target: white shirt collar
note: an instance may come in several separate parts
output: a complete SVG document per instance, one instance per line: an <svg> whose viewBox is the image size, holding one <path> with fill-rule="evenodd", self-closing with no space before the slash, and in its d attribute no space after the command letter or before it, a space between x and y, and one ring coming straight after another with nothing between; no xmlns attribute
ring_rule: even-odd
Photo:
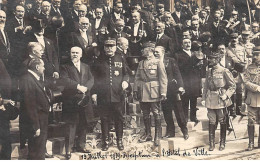
<svg viewBox="0 0 260 163"><path fill-rule="evenodd" d="M191 58L191 51L187 51L183 49L184 53L185 51Z"/></svg>
<svg viewBox="0 0 260 163"><path fill-rule="evenodd" d="M160 33L162 34L158 34L156 35L160 38L157 39L160 39L164 33Z"/></svg>
<svg viewBox="0 0 260 163"><path fill-rule="evenodd" d="M38 81L40 80L40 76L33 71L29 69L28 68L28 72L32 74Z"/></svg>
<svg viewBox="0 0 260 163"><path fill-rule="evenodd" d="M75 63L73 62L74 65L78 70L80 73L80 64L81 64L79 60L77 63Z"/></svg>

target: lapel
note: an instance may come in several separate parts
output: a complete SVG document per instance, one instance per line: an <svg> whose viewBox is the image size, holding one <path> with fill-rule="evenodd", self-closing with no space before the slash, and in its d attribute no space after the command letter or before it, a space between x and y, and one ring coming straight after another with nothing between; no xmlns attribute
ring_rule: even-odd
<svg viewBox="0 0 260 163"><path fill-rule="evenodd" d="M29 72L28 72L31 77L35 82L38 87L42 90L45 96L45 97L48 101L50 104L50 100L45 90L44 91L44 87L33 75Z"/></svg>
<svg viewBox="0 0 260 163"><path fill-rule="evenodd" d="M44 37L45 46L46 54L47 52L46 56L47 56L49 61L52 62L51 51L51 47L49 46L51 46L49 41Z"/></svg>
<svg viewBox="0 0 260 163"><path fill-rule="evenodd" d="M81 80L80 73L73 63L74 62L70 61L70 65L72 73L76 75L74 75L74 80L78 82L82 81ZM80 67L81 72L82 70L81 66L82 68L82 63L79 64L81 64Z"/></svg>
<svg viewBox="0 0 260 163"><path fill-rule="evenodd" d="M79 31L78 31L76 35L77 38L82 48L83 46L85 50L86 47L84 41Z"/></svg>
<svg viewBox="0 0 260 163"><path fill-rule="evenodd" d="M80 77L81 85L84 79L85 72L86 68L85 70L85 66L81 61L80 66Z"/></svg>

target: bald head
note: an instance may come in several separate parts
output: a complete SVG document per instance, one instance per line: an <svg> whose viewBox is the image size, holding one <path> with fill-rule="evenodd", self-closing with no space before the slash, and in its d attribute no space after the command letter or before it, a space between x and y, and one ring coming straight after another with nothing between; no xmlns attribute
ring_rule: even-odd
<svg viewBox="0 0 260 163"><path fill-rule="evenodd" d="M81 4L78 9L78 16L81 17L85 17L87 13L87 6L83 4Z"/></svg>
<svg viewBox="0 0 260 163"><path fill-rule="evenodd" d="M51 8L51 4L47 1L43 1L42 4L42 12L48 15L50 12Z"/></svg>
<svg viewBox="0 0 260 163"><path fill-rule="evenodd" d="M89 27L89 23L90 25L89 20L89 19L85 17L80 17L79 22L80 26L82 27L83 31L87 31Z"/></svg>

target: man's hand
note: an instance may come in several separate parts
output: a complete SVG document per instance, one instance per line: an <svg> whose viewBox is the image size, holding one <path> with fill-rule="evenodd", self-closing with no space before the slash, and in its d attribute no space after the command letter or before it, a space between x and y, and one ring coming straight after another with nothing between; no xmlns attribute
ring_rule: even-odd
<svg viewBox="0 0 260 163"><path fill-rule="evenodd" d="M166 95L161 95L161 101L165 101L167 99Z"/></svg>
<svg viewBox="0 0 260 163"><path fill-rule="evenodd" d="M183 87L181 87L177 90L181 93L182 96L185 92L185 91Z"/></svg>
<svg viewBox="0 0 260 163"><path fill-rule="evenodd" d="M54 72L53 75L53 76L55 79L59 79L59 73L58 72Z"/></svg>
<svg viewBox="0 0 260 163"><path fill-rule="evenodd" d="M88 88L84 86L79 85L78 84L77 89L83 93L86 93L88 89Z"/></svg>
<svg viewBox="0 0 260 163"><path fill-rule="evenodd" d="M16 32L20 30L23 30L23 26L19 26L15 28L15 30Z"/></svg>
<svg viewBox="0 0 260 163"><path fill-rule="evenodd" d="M92 96L92 100L94 103L94 105L97 105L97 94L93 94Z"/></svg>
<svg viewBox="0 0 260 163"><path fill-rule="evenodd" d="M224 94L221 96L219 97L223 100L225 100L229 97L225 94Z"/></svg>
<svg viewBox="0 0 260 163"><path fill-rule="evenodd" d="M6 110L3 104L2 106L1 104L0 109L0 110L5 111Z"/></svg>
<svg viewBox="0 0 260 163"><path fill-rule="evenodd" d="M122 89L124 90L128 88L129 84L125 81L123 81L122 84Z"/></svg>
<svg viewBox="0 0 260 163"><path fill-rule="evenodd" d="M40 129L37 129L35 133L34 137L36 137L40 136Z"/></svg>
<svg viewBox="0 0 260 163"><path fill-rule="evenodd" d="M201 103L204 107L205 105L205 101L203 101L205 100L201 101Z"/></svg>
<svg viewBox="0 0 260 163"><path fill-rule="evenodd" d="M26 26L23 32L24 34L27 33L27 32L32 30L32 27L30 26Z"/></svg>
<svg viewBox="0 0 260 163"><path fill-rule="evenodd" d="M96 47L97 45L97 43L95 41L93 44L92 42L92 47Z"/></svg>

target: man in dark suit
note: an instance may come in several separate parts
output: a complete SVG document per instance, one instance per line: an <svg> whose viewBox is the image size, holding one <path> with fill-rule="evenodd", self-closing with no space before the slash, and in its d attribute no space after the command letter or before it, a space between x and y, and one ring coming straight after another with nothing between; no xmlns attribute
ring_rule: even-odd
<svg viewBox="0 0 260 163"><path fill-rule="evenodd" d="M57 54L55 50L53 42L49 39L45 37L44 36L44 31L45 31L40 21L38 21L34 23L32 27L32 31L33 33L28 36L27 42L39 42L44 50L44 54L46 54L42 56L42 60L44 61L46 70L44 74L46 79L52 79L52 77L57 78L55 79L59 78L59 62Z"/></svg>
<svg viewBox="0 0 260 163"><path fill-rule="evenodd" d="M48 127L48 115L50 108L50 99L47 94L45 86L42 83L41 79L40 79L43 74L45 69L44 66L44 62L40 59L33 59L30 63L28 69L28 73L21 77L21 95L22 99L21 100L20 117L19 122L20 120L20 133L23 137L28 139L28 160L44 160L45 158L46 147Z"/></svg>
<svg viewBox="0 0 260 163"><path fill-rule="evenodd" d="M93 58L94 56L95 58L94 49L97 45L95 36L94 34L90 32L89 28L90 22L89 24L89 19L85 17L81 17L79 21L79 25L80 29L79 28L76 32L72 32L71 35L71 39L69 39L71 46L69 47L77 46L81 48L83 52L82 57L82 61L85 63L92 64Z"/></svg>
<svg viewBox="0 0 260 163"><path fill-rule="evenodd" d="M20 6L16 6L14 13L14 16L10 17L7 21L6 24L6 28L5 28L8 34L10 41L11 52L10 63L9 63L12 68L10 74L11 72L12 77L15 76L19 76L18 70L21 65L23 61L27 57L26 52L27 43L24 41L28 34L28 32L30 32L32 28L29 24L29 23L28 19L25 19L24 16L25 10L24 12L24 7Z"/></svg>
<svg viewBox="0 0 260 163"><path fill-rule="evenodd" d="M40 14L42 9L41 6L43 0L36 0L34 1L33 1L32 5L32 9L29 11L28 16L30 20L31 21L37 19Z"/></svg>
<svg viewBox="0 0 260 163"><path fill-rule="evenodd" d="M9 70L8 59L9 59L10 49L10 45L7 33L6 32L4 29L5 27L6 17L6 13L2 10L0 10L0 57L4 63L7 69L8 70Z"/></svg>
<svg viewBox="0 0 260 163"><path fill-rule="evenodd" d="M115 124L115 128L117 140L117 146L119 150L124 150L123 142L122 137L123 139L123 122L124 120L122 112L123 100L123 96L124 90L128 87L129 77L126 67L126 63L120 54L116 53L116 41L112 39L105 41L105 45L104 50L105 50L105 54L100 55L96 64L95 69L95 84L92 93L92 98L94 102L98 105L100 113L101 120L102 142L102 150L107 151L109 147L109 123L110 118L114 119Z"/></svg>
<svg viewBox="0 0 260 163"><path fill-rule="evenodd" d="M114 28L113 30L109 32L109 37L112 38L118 39L118 38L122 37L129 38L127 37L131 35L129 35L124 31L125 23L123 19L118 19L115 21Z"/></svg>
<svg viewBox="0 0 260 163"><path fill-rule="evenodd" d="M171 55L171 57L177 58L174 55L175 49L174 44L173 46L172 40L171 38L164 34L165 26L166 25L162 22L157 22L155 26L155 30L156 34L154 38L155 43L156 41L156 46L162 46L164 47L166 51L170 51Z"/></svg>
<svg viewBox="0 0 260 163"><path fill-rule="evenodd" d="M196 57L191 51L191 40L187 38L183 40L182 47L183 49L177 55L179 67L182 77L184 84L185 93L182 97L183 108L186 120L188 121L188 111L190 107L190 120L197 123L199 122L196 116L197 107L197 99L201 94L201 82L199 65L199 61Z"/></svg>
<svg viewBox="0 0 260 163"><path fill-rule="evenodd" d="M76 145L77 149L75 149L79 152L89 153L89 151L85 149L87 128L87 124L93 120L93 111L90 98L90 92L94 83L94 78L90 70L89 66L80 61L80 59L82 56L82 49L79 47L71 47L71 62L62 66L61 71L61 82L64 87L63 94L63 108L62 113L63 119L66 123L65 147L66 153L66 159L70 159L71 155L72 148L74 143L76 134L76 129L78 137Z"/></svg>
<svg viewBox="0 0 260 163"><path fill-rule="evenodd" d="M114 6L113 10L110 16L110 31L112 31L115 27L116 20L121 19L125 22L128 20L126 18L123 14L123 5L121 1L119 1L115 3Z"/></svg>
<svg viewBox="0 0 260 163"><path fill-rule="evenodd" d="M191 35L191 41L194 41L199 40L201 33L202 35L202 30L201 32L199 21L195 20L194 19L191 23L192 30L190 31Z"/></svg>
<svg viewBox="0 0 260 163"><path fill-rule="evenodd" d="M166 136L164 136L168 138L173 137L175 137L175 127L172 112L173 109L174 111L178 125L181 129L182 132L184 136L184 139L187 140L189 136L188 133L187 123L185 117L182 106L182 103L180 97L181 94L185 93L184 86L180 72L176 61L174 58L166 57L165 54L165 49L161 46L156 46L154 52L155 57L163 61L165 66L165 68L167 75L168 80L167 91L167 99L164 101L162 101L162 108L164 116L164 118L167 124Z"/></svg>
<svg viewBox="0 0 260 163"><path fill-rule="evenodd" d="M95 12L96 18L91 20L92 30L92 31L97 39L97 43L100 50L103 50L104 45L104 41L107 39L109 26L109 21L110 21L107 17L103 16L103 8L99 6L95 9Z"/></svg>
<svg viewBox="0 0 260 163"><path fill-rule="evenodd" d="M209 21L207 21L206 17L207 19L207 11L204 9L203 8L200 12L200 20L199 21L201 30L204 32L208 31L209 29Z"/></svg>
<svg viewBox="0 0 260 163"><path fill-rule="evenodd" d="M139 12L135 11L136 12L131 13L131 19L126 25L126 33L130 35L129 39L129 48L133 55L138 56L142 56L142 55L141 51L142 47L141 45L145 42L152 39L151 34L153 32L149 31L149 29L147 23L144 22L141 18L141 16Z"/></svg>
<svg viewBox="0 0 260 163"><path fill-rule="evenodd" d="M66 9L62 8L61 7L61 0L51 0L51 8L50 15L53 16L60 16L65 17L66 15L65 16L66 12Z"/></svg>

